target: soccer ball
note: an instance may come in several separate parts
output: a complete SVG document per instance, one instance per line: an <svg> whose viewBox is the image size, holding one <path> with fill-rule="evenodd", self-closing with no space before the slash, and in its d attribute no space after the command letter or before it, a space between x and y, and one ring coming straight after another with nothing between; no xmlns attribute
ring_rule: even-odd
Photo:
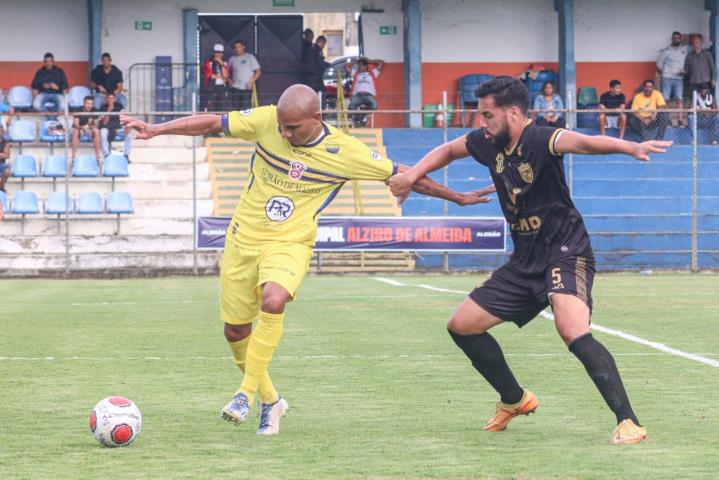
<svg viewBox="0 0 719 480"><path fill-rule="evenodd" d="M119 447L128 445L140 434L142 423L141 412L134 402L122 396L112 396L99 401L91 412L89 421L91 433L100 444L106 447Z"/></svg>

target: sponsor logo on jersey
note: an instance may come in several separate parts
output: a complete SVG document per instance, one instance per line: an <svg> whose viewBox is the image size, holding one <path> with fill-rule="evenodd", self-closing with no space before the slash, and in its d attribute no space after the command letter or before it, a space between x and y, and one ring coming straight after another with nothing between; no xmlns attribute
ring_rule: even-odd
<svg viewBox="0 0 719 480"><path fill-rule="evenodd" d="M247 116L251 113L252 109L247 109L239 111L239 114L242 116Z"/></svg>
<svg viewBox="0 0 719 480"><path fill-rule="evenodd" d="M302 176L307 167L302 162L290 161L290 169L288 173L289 177L294 180L299 180Z"/></svg>
<svg viewBox="0 0 719 480"><path fill-rule="evenodd" d="M382 156L377 152L373 150L372 150L370 154L370 155L373 160L378 161L382 160Z"/></svg>
<svg viewBox="0 0 719 480"><path fill-rule="evenodd" d="M519 165L518 170L522 179L527 183L532 183L534 179L533 171L529 163L524 162Z"/></svg>
<svg viewBox="0 0 719 480"><path fill-rule="evenodd" d="M278 222L282 222L288 219L292 214L295 208L295 206L292 200L286 197L281 196L277 196L269 199L265 207L266 215L271 221Z"/></svg>
<svg viewBox="0 0 719 480"><path fill-rule="evenodd" d="M496 163L495 170L497 174L501 174L503 171L505 167L505 157L503 153L498 153L495 159Z"/></svg>
<svg viewBox="0 0 719 480"><path fill-rule="evenodd" d="M540 216L531 216L526 218L518 218L516 222L510 225L511 231L515 231L527 233L535 233L541 228L542 222Z"/></svg>
<svg viewBox="0 0 719 480"><path fill-rule="evenodd" d="M339 144L332 142L328 142L325 146L326 151L329 153L336 154L339 152L340 148Z"/></svg>

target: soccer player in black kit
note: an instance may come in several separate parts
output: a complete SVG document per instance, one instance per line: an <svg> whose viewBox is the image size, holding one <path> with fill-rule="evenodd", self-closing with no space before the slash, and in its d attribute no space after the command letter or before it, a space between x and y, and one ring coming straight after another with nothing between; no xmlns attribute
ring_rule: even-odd
<svg viewBox="0 0 719 480"><path fill-rule="evenodd" d="M520 386L509 367L499 345L487 330L507 320L522 327L548 306L552 306L557 331L570 350L582 363L617 420L611 441L615 444L636 443L646 438L646 432L633 411L611 353L590 334L591 292L595 269L595 262L588 234L581 216L572 202L564 176L563 154L627 154L641 161L648 161L650 153L662 153L672 142L650 141L640 144L603 136L588 136L558 128L536 125L527 118L528 91L518 79L500 75L479 87L477 94L479 100L480 128L464 136L435 148L414 167L389 179L390 189L402 202L417 179L458 159L471 155L476 161L489 168L502 210L510 226L514 249L508 263L496 270L486 282L473 290L454 313L448 323L449 334L477 370L501 396L495 415L483 429L489 431L503 431L514 417L535 411L539 403L535 394Z"/></svg>

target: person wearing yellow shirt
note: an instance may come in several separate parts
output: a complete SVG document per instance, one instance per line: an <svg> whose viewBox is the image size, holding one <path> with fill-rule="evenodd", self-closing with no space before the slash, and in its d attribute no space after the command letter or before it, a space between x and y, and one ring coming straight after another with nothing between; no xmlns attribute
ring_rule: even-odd
<svg viewBox="0 0 719 480"><path fill-rule="evenodd" d="M657 129L657 135L656 139L662 140L668 125L668 120L665 113L657 110L666 108L666 103L664 98L660 92L655 89L655 84L653 80L648 79L643 82L643 90L635 95L630 108L635 111L630 114L629 119L629 123L630 129L640 136L642 142L648 140L648 131L655 128Z"/></svg>
<svg viewBox="0 0 719 480"><path fill-rule="evenodd" d="M220 275L220 315L235 363L244 373L242 384L231 401L221 411L222 418L239 425L247 421L256 394L261 402L259 435L279 434L280 420L288 410L288 404L277 392L268 373L268 366L282 335L286 305L294 299L297 291L308 270L317 231L318 218L346 182L352 180L371 180L386 181L393 175L410 167L399 166L356 139L323 122L317 93L305 85L293 85L283 93L276 106L268 106L220 115L197 115L154 125L126 116L121 117L121 123L137 131L135 138L145 139L164 134L201 135L222 133L256 143L245 188L228 229ZM414 191L465 205L489 202L485 196L495 191L493 186L467 193L457 193L424 176L415 186Z"/></svg>

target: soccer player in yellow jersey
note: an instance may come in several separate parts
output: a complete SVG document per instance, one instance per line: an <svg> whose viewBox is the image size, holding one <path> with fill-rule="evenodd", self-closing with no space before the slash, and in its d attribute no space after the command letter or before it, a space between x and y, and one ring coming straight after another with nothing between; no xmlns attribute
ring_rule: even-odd
<svg viewBox="0 0 719 480"><path fill-rule="evenodd" d="M145 139L164 134L201 135L224 132L256 143L246 187L228 229L220 277L220 314L235 363L244 373L241 385L233 399L221 411L225 419L238 424L246 421L256 394L261 399L260 435L278 434L280 419L288 411L288 403L277 393L268 373L268 365L281 338L286 304L292 300L308 269L317 233L317 219L346 182L352 180L372 180L385 181L399 170L395 163L368 148L365 144L322 122L318 97L312 89L303 85L293 85L282 94L277 105L219 115L197 115L154 125L129 117L121 117L122 123L138 131L135 138ZM415 191L465 205L488 202L487 194L494 191L493 187L466 193L455 192L425 177L415 184ZM401 172L409 167L399 166Z"/></svg>

